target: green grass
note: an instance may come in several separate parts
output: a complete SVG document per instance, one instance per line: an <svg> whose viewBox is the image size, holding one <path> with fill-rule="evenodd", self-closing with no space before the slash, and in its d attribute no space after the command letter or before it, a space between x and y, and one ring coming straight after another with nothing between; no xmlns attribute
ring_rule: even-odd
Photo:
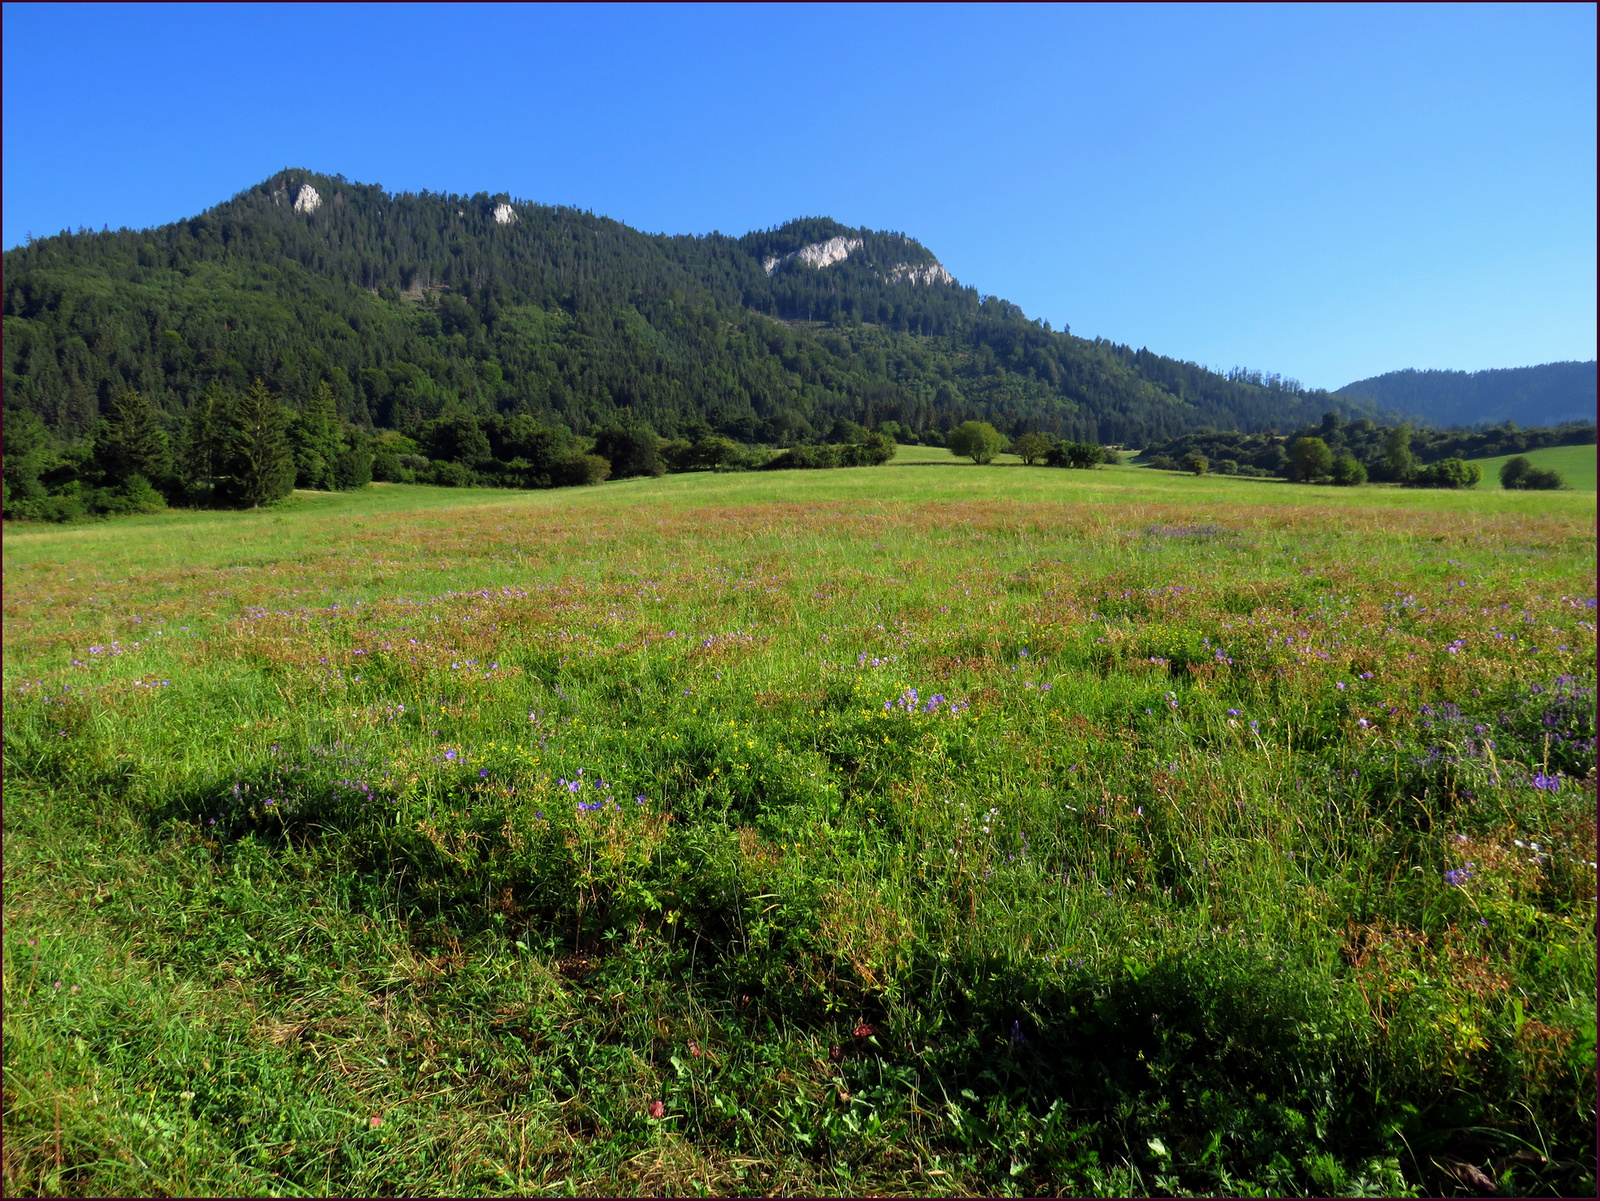
<svg viewBox="0 0 1600 1201"><path fill-rule="evenodd" d="M1578 491L1595 492L1596 486L1597 447L1592 445L1549 447L1526 452L1526 456L1536 468L1557 470L1568 488ZM1475 460L1483 470L1483 480L1479 488L1499 488L1499 472L1512 455Z"/></svg>
<svg viewBox="0 0 1600 1201"><path fill-rule="evenodd" d="M668 477L537 494L379 486L356 495L299 494L273 512L165 514L63 528L7 527L5 565L5 1187L9 1194L927 1193L1468 1193L1468 1163L1514 1194L1594 1191L1594 494L1336 489L1118 468L1084 472L974 465L907 449L882 469Z"/></svg>

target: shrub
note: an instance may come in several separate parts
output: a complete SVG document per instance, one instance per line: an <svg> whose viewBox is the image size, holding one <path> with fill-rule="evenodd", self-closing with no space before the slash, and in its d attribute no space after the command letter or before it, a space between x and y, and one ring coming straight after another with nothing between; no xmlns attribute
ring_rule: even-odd
<svg viewBox="0 0 1600 1201"><path fill-rule="evenodd" d="M1239 465L1237 461L1232 459L1225 459L1215 464L1214 469L1217 474L1230 475L1235 475L1239 474Z"/></svg>
<svg viewBox="0 0 1600 1201"><path fill-rule="evenodd" d="M846 465L870 466L880 465L894 458L898 451L898 445L893 438L881 433L866 434L858 443L851 447L844 448L850 455L841 454L841 462L847 457L853 460Z"/></svg>
<svg viewBox="0 0 1600 1201"><path fill-rule="evenodd" d="M97 511L112 515L146 514L165 510L167 506L165 499L142 474L132 474L118 486L96 490L92 504Z"/></svg>
<svg viewBox="0 0 1600 1201"><path fill-rule="evenodd" d="M1409 487L1462 489L1475 486L1481 480L1481 467L1476 463L1466 461L1452 456L1418 471L1407 483Z"/></svg>
<svg viewBox="0 0 1600 1201"><path fill-rule="evenodd" d="M576 454L555 466L551 475L551 483L556 486L580 486L595 485L610 477L611 467L607 460L595 454Z"/></svg>
<svg viewBox="0 0 1600 1201"><path fill-rule="evenodd" d="M1117 448L1108 446L1102 448L1103 462L1108 465L1121 465L1124 461L1124 456L1121 450Z"/></svg>
<svg viewBox="0 0 1600 1201"><path fill-rule="evenodd" d="M983 464L991 462L1006 444L1006 440L989 422L967 421L950 432L946 439L946 444L953 455L971 458L974 463Z"/></svg>
<svg viewBox="0 0 1600 1201"><path fill-rule="evenodd" d="M1099 465L1103 461L1104 449L1094 444L1070 441L1062 441L1053 445L1046 460L1053 466L1084 469Z"/></svg>
<svg viewBox="0 0 1600 1201"><path fill-rule="evenodd" d="M1185 457L1182 465L1184 469L1197 476L1206 474L1209 469L1209 461L1205 456L1197 453L1191 453Z"/></svg>
<svg viewBox="0 0 1600 1201"><path fill-rule="evenodd" d="M1158 454L1150 457L1148 461L1148 466L1155 469L1169 471L1178 469L1178 463L1172 457L1162 454Z"/></svg>
<svg viewBox="0 0 1600 1201"><path fill-rule="evenodd" d="M1366 467L1351 455L1340 455L1332 463L1331 473L1333 484L1340 486L1356 486L1364 484L1367 480Z"/></svg>
<svg viewBox="0 0 1600 1201"><path fill-rule="evenodd" d="M1521 483L1522 488L1530 490L1558 490L1564 487L1564 482L1560 474L1552 469L1534 468L1523 476Z"/></svg>
<svg viewBox="0 0 1600 1201"><path fill-rule="evenodd" d="M419 473L418 477L419 481L439 486L450 487L464 487L474 485L477 481L476 474L463 465L457 462L446 460L429 462L425 473Z"/></svg>
<svg viewBox="0 0 1600 1201"><path fill-rule="evenodd" d="M1552 470L1536 468L1526 456L1516 456L1505 463L1500 470L1500 480L1503 488L1515 490L1552 490L1561 488L1564 484L1559 474Z"/></svg>
<svg viewBox="0 0 1600 1201"><path fill-rule="evenodd" d="M839 466L838 448L833 446L812 444L800 444L777 456L766 465L770 469L778 470L789 469L825 469Z"/></svg>

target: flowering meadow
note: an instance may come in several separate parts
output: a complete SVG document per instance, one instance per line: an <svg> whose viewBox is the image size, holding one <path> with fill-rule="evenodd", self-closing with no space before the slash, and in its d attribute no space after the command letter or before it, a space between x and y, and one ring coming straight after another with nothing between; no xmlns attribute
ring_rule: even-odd
<svg viewBox="0 0 1600 1201"><path fill-rule="evenodd" d="M386 485L250 513L173 513L70 528L7 527L5 549L4 1184L8 1194L1050 1194L1595 1194L1595 501L1593 493L1435 493L1167 475L1130 468L1070 472L912 462L838 472L679 476L530 495Z"/></svg>

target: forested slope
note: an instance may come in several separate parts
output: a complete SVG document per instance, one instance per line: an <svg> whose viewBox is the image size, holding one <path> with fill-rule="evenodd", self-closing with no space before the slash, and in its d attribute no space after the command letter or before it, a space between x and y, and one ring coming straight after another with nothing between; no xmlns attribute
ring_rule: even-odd
<svg viewBox="0 0 1600 1201"><path fill-rule="evenodd" d="M212 381L238 390L257 378L297 407L319 381L332 387L341 415L361 425L403 429L450 411L530 415L584 432L618 419L649 423L667 437L716 431L747 441L790 443L822 434L840 417L875 426L891 420L916 433L982 418L1013 434L1033 429L1097 442L1147 442L1203 426L1246 429L1289 428L1318 418L1332 400L1277 378L1239 372L1229 375L1029 321L1016 306L951 281L929 250L904 235L849 228L819 217L744 236L652 236L586 212L487 195L403 194L303 171L285 171L194 218L151 230L65 233L5 253L5 404L36 411L60 437L82 437L126 389L147 394L174 422ZM816 250L831 243L846 252L834 262Z"/></svg>
<svg viewBox="0 0 1600 1201"><path fill-rule="evenodd" d="M1392 372L1346 385L1334 394L1342 399L1353 398L1413 414L1438 426L1489 425L1512 421L1524 426L1552 426L1566 422L1595 420L1597 393L1596 362L1567 361L1520 368L1477 371L1407 370Z"/></svg>

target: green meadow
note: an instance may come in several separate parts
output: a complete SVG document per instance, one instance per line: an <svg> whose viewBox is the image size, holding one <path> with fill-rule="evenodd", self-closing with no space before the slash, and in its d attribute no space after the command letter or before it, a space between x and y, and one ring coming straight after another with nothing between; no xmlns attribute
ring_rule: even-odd
<svg viewBox="0 0 1600 1201"><path fill-rule="evenodd" d="M1526 452L1524 456L1537 468L1558 471L1568 489L1593 492L1596 488L1597 453L1594 445L1547 447ZM1493 458L1477 460L1483 475L1479 488L1499 488L1499 470L1514 456L1506 455Z"/></svg>
<svg viewBox="0 0 1600 1201"><path fill-rule="evenodd" d="M4 1186L8 1195L790 1194L809 1195L1593 1195L1595 1190L1595 505L1592 446L1586 491L1343 489L1117 467L1088 472L965 463L915 449L878 469L674 476L536 493L378 485L351 495L299 493L271 511L189 512L5 532Z"/></svg>

